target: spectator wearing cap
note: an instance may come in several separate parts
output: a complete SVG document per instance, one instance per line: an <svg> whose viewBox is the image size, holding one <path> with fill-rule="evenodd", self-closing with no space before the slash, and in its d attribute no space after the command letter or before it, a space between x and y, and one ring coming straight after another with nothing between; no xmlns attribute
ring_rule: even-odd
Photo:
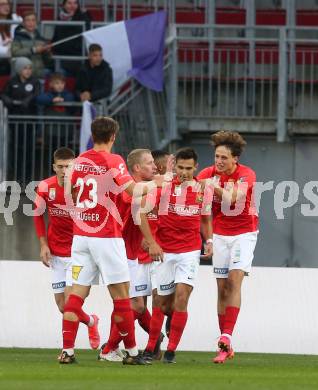
<svg viewBox="0 0 318 390"><path fill-rule="evenodd" d="M76 91L77 95L81 101L94 101L109 97L112 91L113 83L113 74L110 65L103 58L102 47L98 44L91 44L89 47L88 59L80 70L76 82Z"/></svg>
<svg viewBox="0 0 318 390"><path fill-rule="evenodd" d="M14 66L16 74L6 84L4 91L1 95L1 98L8 109L10 114L21 115L32 115L36 113L35 97L40 93L40 82L32 75L32 63L27 57L21 57L16 59Z"/></svg>
<svg viewBox="0 0 318 390"><path fill-rule="evenodd" d="M36 14L32 11L24 13L23 19L23 23L16 28L11 50L13 57L27 57L32 61L33 67L33 76L40 78L44 78L48 71L53 65L53 61L50 54L51 46L45 38L41 36L37 28L37 23Z"/></svg>

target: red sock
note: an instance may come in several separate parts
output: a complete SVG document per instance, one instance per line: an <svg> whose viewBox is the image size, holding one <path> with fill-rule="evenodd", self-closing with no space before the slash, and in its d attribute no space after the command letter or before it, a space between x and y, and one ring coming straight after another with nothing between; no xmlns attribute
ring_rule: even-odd
<svg viewBox="0 0 318 390"><path fill-rule="evenodd" d="M161 331L164 318L164 314L161 311L159 307L154 307L152 311L152 314L150 323L150 327L149 338L148 343L146 347L146 350L153 352L154 350Z"/></svg>
<svg viewBox="0 0 318 390"><path fill-rule="evenodd" d="M63 318L63 349L73 349L74 347L79 324L79 321L72 321L64 320Z"/></svg>
<svg viewBox="0 0 318 390"><path fill-rule="evenodd" d="M138 313L137 311L133 310L135 319L137 319L139 324L145 331L145 332L149 334L150 330L150 326L151 316L149 311L146 307L146 309L144 313Z"/></svg>
<svg viewBox="0 0 318 390"><path fill-rule="evenodd" d="M71 307L74 309L76 306L76 310L73 310L73 311L77 316L80 322L85 324L88 325L90 321L90 316L83 311L82 307L84 303L84 301L81 297L77 295L71 294L69 297L65 306L64 312L66 312Z"/></svg>
<svg viewBox="0 0 318 390"><path fill-rule="evenodd" d="M224 325L225 318L225 314L218 314L219 327L221 335L223 333Z"/></svg>
<svg viewBox="0 0 318 390"><path fill-rule="evenodd" d="M130 298L126 299L120 299L114 300L114 308L113 312L114 318L114 322L116 323L119 333L122 337L125 347L129 349L136 347L135 335L134 320L133 312L131 308Z"/></svg>
<svg viewBox="0 0 318 390"><path fill-rule="evenodd" d="M236 323L240 308L232 306L228 306L225 311L225 315L223 332L221 333L225 333L231 335L232 335L234 327Z"/></svg>
<svg viewBox="0 0 318 390"><path fill-rule="evenodd" d="M111 320L111 324L109 337L107 342L102 352L104 354L106 354L112 350L116 350L119 346L120 341L121 343L122 337L119 333L118 327L117 326L114 320L114 316L112 313Z"/></svg>
<svg viewBox="0 0 318 390"><path fill-rule="evenodd" d="M188 316L188 312L180 312L174 311L172 315L170 332L169 337L169 344L168 342L167 350L171 351L175 351L179 343L183 333L187 320Z"/></svg>

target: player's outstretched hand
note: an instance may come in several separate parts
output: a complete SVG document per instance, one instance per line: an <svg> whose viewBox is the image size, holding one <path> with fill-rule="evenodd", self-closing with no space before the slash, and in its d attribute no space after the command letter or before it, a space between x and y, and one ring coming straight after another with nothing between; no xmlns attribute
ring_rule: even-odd
<svg viewBox="0 0 318 390"><path fill-rule="evenodd" d="M156 261L163 261L163 252L160 246L154 241L154 242L149 245L149 254L152 259Z"/></svg>
<svg viewBox="0 0 318 390"><path fill-rule="evenodd" d="M51 253L49 247L46 245L42 245L41 247L40 254L40 258L43 264L47 267L51 266L50 265Z"/></svg>
<svg viewBox="0 0 318 390"><path fill-rule="evenodd" d="M203 260L208 260L213 254L213 248L212 243L208 242L210 243L204 243L204 255L202 255L199 257Z"/></svg>

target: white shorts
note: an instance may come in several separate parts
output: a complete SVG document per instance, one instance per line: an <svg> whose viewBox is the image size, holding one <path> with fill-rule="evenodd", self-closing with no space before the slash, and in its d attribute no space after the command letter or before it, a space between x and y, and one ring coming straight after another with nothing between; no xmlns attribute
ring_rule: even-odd
<svg viewBox="0 0 318 390"><path fill-rule="evenodd" d="M135 260L128 260L128 263L130 275L130 289L129 294L131 298L142 296L150 296L153 290L157 288L156 283L155 272L160 262L154 262L143 264L138 263L138 259Z"/></svg>
<svg viewBox="0 0 318 390"><path fill-rule="evenodd" d="M200 250L199 250L178 254L168 253L164 253L163 262L159 263L156 269L156 277L157 291L158 295L169 295L174 293L176 284L183 283L194 287L194 283L198 272L200 261Z"/></svg>
<svg viewBox="0 0 318 390"><path fill-rule="evenodd" d="M251 232L233 236L228 236L213 234L213 272L216 278L227 278L229 271L236 269L244 271L246 273L250 272L254 255L255 246L256 246L258 232Z"/></svg>
<svg viewBox="0 0 318 390"><path fill-rule="evenodd" d="M72 286L72 261L71 257L66 257L52 256L50 261L51 275L52 283L52 287L54 294L63 293L66 286Z"/></svg>
<svg viewBox="0 0 318 390"><path fill-rule="evenodd" d="M122 238L107 238L80 236L73 236L72 253L72 274L73 284L77 284L85 286L90 286L96 283L96 279L100 273L103 284L107 285L120 283L129 281L129 273L124 242Z"/></svg>

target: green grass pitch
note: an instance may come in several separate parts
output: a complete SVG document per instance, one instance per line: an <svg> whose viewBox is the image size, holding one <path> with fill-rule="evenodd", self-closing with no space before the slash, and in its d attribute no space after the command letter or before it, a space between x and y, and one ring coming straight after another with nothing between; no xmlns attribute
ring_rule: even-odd
<svg viewBox="0 0 318 390"><path fill-rule="evenodd" d="M223 365L216 365L211 362L212 353L184 352L177 352L177 364L166 365L161 362L156 362L151 366L124 366L120 363L97 362L96 358L97 352L78 349L77 356L78 364L68 365L59 365L56 359L58 350L36 349L0 349L0 390L7 390L41 390L79 390L83 389L88 390L102 389L127 390L160 390L213 389L218 390L237 389L275 390L318 389L318 356L290 355L258 354L237 353L234 360L230 361Z"/></svg>

